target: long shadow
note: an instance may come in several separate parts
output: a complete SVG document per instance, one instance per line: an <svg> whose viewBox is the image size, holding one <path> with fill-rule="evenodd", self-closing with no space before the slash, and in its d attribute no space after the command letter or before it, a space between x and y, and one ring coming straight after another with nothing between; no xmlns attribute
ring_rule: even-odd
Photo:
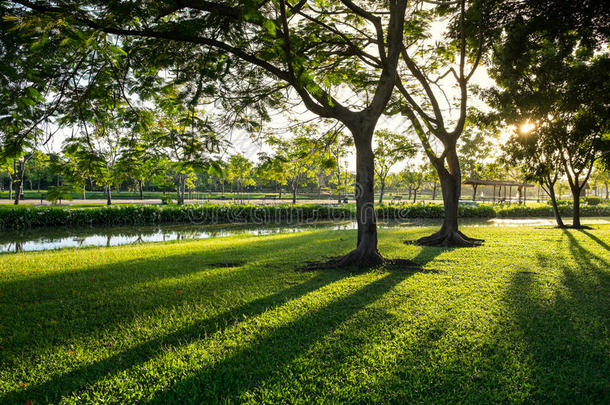
<svg viewBox="0 0 610 405"><path fill-rule="evenodd" d="M4 361L9 361L12 348L19 350L13 354L20 357L31 351L39 352L45 348L72 341L87 336L105 335L116 325L132 321L136 317L142 317L164 308L174 307L187 302L207 300L214 294L230 293L231 287L236 285L257 287L272 275L265 269L277 261L268 255L268 243L254 241L240 252L228 252L222 255L224 262L238 262L235 266L227 268L196 251L167 257L158 257L110 263L106 265L65 272L59 272L17 280L0 282L0 313L3 323L11 324L12 328L3 328L0 332L5 349L2 354ZM281 248L284 254L303 252L303 238L297 235L276 242L276 248ZM161 283L162 279L187 277L182 283L184 290L177 294L175 283ZM322 238L315 241L308 240L308 248L314 251L326 241ZM202 277L191 277L200 272L210 273ZM246 257L248 266L242 267L240 263Z"/></svg>
<svg viewBox="0 0 610 405"><path fill-rule="evenodd" d="M517 325L523 333L527 350L531 353L531 376L533 389L530 396L533 401L543 403L605 403L610 396L610 359L608 355L608 326L610 322L610 275L608 262L583 247L567 229L564 233L568 239L570 256L579 266L560 265L561 280L559 288L553 291L551 300L543 290L549 286L544 280L539 280L537 274L521 272L514 275L508 294ZM539 253L538 258L541 267L547 268L558 264L554 257Z"/></svg>
<svg viewBox="0 0 610 405"><path fill-rule="evenodd" d="M587 236L591 239L597 243L602 247L610 251L610 246L606 243L600 239L596 236L589 232L585 230L580 230L581 233Z"/></svg>
<svg viewBox="0 0 610 405"><path fill-rule="evenodd" d="M10 392L0 398L0 402L11 403L35 400L55 402L62 397L91 385L105 377L144 363L157 356L164 348L182 346L197 340L203 335L209 335L221 330L242 318L255 316L347 276L343 271L324 273L303 283L252 301L164 336L152 339L99 361L76 368L40 384L28 386L22 390ZM355 313L382 295L416 270L409 271L391 271L387 277L364 288L357 294L315 313L310 313L297 322L278 329L251 348L246 349L210 369L203 370L201 375L192 377L193 381L208 378L216 379L216 375L222 376L227 370L230 376L234 367L240 364L241 376L248 382L225 386L216 393L220 397L236 397L254 381L261 381L312 345L315 341L336 328ZM154 276L142 272L136 283L168 276L180 275L202 270L201 266L188 269L165 270ZM447 249L423 248L416 259L422 266ZM212 283L210 287L216 289L228 289L240 278L226 277L220 282ZM300 251L305 247L296 235L284 247ZM126 264L127 268L137 272L148 266L140 261ZM272 359L267 367L261 367L256 360L263 350L266 358ZM283 338L296 336L300 337L297 344L286 347L282 344ZM182 381L170 391L181 395L190 382ZM105 329L125 320L121 315L115 319L98 326ZM105 270L110 277L114 271L125 272L125 267L119 270L114 269L115 263ZM178 255L173 258L178 262L184 257L196 256L196 251L185 255ZM125 305L131 305L129 297L117 297ZM165 396L174 394L160 393L157 401L165 402ZM252 249L260 253L260 243L253 243ZM173 305L187 299L186 297L162 305ZM261 281L262 275L247 282L257 283ZM196 398L204 398L209 394L198 392ZM99 274L101 268L84 270ZM211 263L203 263L203 268L208 270ZM52 281L63 281L62 275ZM257 376L253 381L250 377L251 373ZM320 325L313 329L312 322ZM73 338L73 334L67 334L66 338ZM154 308L155 303L153 299L150 303ZM278 345L269 345L276 340ZM311 242L306 248L312 249ZM251 258L255 260L257 256L253 254ZM54 276L43 276L50 279ZM275 249L279 241L275 241ZM328 243L323 240L318 243ZM152 259L149 264L155 264ZM269 277L269 272L264 272Z"/></svg>
<svg viewBox="0 0 610 405"><path fill-rule="evenodd" d="M252 346L245 348L207 368L202 369L192 376L183 379L166 390L157 393L146 403L214 403L238 401L241 394L259 385L265 380L282 371L289 363L299 356L304 354L319 340L331 333L353 315L391 290L413 272L394 271L339 300L335 301L316 311L311 311L294 321L281 326L275 329Z"/></svg>
<svg viewBox="0 0 610 405"><path fill-rule="evenodd" d="M186 345L202 336L212 334L241 320L245 317L253 317L273 308L280 306L289 300L295 299L316 290L341 278L342 273L337 273L324 278L314 277L302 283L247 303L208 319L193 324L188 327L158 338L146 341L141 344L124 351L115 354L100 361L77 368L41 384L28 386L25 390L10 393L0 398L0 402L7 403L22 403L28 400L39 399L44 402L58 402L61 397L87 385L91 384L105 376L121 371L145 362L159 354L162 348Z"/></svg>

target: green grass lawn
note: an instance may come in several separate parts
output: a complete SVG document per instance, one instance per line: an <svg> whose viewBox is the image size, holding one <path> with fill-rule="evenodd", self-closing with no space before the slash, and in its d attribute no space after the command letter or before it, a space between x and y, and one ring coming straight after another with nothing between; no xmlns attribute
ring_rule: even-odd
<svg viewBox="0 0 610 405"><path fill-rule="evenodd" d="M301 273L294 270L305 262L348 251L354 244L356 231L317 231L261 237L241 236L197 241L0 255L0 403L197 403L236 402L259 403L338 402L361 403L488 403L493 402L604 403L610 396L610 225L596 225L594 230L583 231L550 229L474 227L466 228L468 235L487 239L484 247L468 249L422 248L401 243L428 233L431 229L380 230L380 249L386 257L412 258L423 267L418 271L382 269L354 275L340 270Z"/></svg>

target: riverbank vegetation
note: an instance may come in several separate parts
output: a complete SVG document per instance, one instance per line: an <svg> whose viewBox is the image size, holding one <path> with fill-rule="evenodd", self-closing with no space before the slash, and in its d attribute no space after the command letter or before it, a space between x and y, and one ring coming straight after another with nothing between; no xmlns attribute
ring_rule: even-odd
<svg viewBox="0 0 610 405"><path fill-rule="evenodd" d="M356 215L355 204L332 205L302 204L259 205L253 204L189 204L187 205L131 205L70 207L42 206L0 206L0 229L8 230L40 227L94 225L106 226L170 224L186 223L191 224L225 224L238 223L271 224L311 222L322 220L354 220ZM491 218L550 217L554 215L552 206L548 204L532 203L526 205L481 203L476 205L470 204L460 204L458 213L461 218ZM443 218L444 213L443 206L438 203L401 203L377 204L376 209L378 221L398 221L413 218ZM581 215L588 217L610 217L610 205L594 203L581 206ZM571 203L566 203L559 206L562 215L569 216L572 212Z"/></svg>

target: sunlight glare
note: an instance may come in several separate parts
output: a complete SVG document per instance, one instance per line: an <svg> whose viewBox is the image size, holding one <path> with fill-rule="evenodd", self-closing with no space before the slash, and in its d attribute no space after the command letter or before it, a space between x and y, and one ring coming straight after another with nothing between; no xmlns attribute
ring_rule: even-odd
<svg viewBox="0 0 610 405"><path fill-rule="evenodd" d="M528 134L535 128L535 124L529 121L526 121L526 122L521 125L520 124L519 131L522 134Z"/></svg>

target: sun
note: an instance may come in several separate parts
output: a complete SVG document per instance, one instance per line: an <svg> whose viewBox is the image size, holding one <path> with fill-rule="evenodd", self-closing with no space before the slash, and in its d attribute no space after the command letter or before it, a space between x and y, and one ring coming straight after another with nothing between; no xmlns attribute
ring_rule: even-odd
<svg viewBox="0 0 610 405"><path fill-rule="evenodd" d="M534 128L535 130L536 125L528 120L529 121L527 121L519 126L519 132L523 134L529 134Z"/></svg>

